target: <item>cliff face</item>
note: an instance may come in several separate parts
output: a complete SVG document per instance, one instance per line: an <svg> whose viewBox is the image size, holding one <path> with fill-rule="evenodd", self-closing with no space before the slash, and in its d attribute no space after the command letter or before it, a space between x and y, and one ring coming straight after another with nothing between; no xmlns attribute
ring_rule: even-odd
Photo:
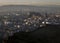
<svg viewBox="0 0 60 43"><path fill-rule="evenodd" d="M49 25L43 28L41 28L33 32L27 32L29 33L21 32L14 34L14 36L10 37L9 38L7 41L9 43L34 43L32 42L37 43L60 43L60 27L55 25Z"/></svg>

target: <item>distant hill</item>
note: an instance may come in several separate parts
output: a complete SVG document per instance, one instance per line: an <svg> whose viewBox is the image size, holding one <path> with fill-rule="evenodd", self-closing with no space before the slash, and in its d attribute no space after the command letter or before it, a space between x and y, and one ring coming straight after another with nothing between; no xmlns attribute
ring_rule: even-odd
<svg viewBox="0 0 60 43"><path fill-rule="evenodd" d="M35 8L39 8L37 6L33 6L25 5L7 5L3 6L0 6L0 11L14 11L19 10L17 11L25 9L28 10L33 10Z"/></svg>
<svg viewBox="0 0 60 43"><path fill-rule="evenodd" d="M53 11L58 10L60 11L60 6L56 5L44 6L38 6L26 5L3 5L5 6L0 6L0 12L7 11L18 11L16 10L20 11L19 10L31 11L35 11L39 12L43 10L45 11L49 11L52 10L50 11L55 10Z"/></svg>

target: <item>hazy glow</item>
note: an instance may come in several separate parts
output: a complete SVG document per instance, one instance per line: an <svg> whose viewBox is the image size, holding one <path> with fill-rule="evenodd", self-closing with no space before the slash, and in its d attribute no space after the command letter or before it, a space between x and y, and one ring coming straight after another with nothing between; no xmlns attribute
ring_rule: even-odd
<svg viewBox="0 0 60 43"><path fill-rule="evenodd" d="M4 5L13 4L19 4L22 5L20 4L27 5L60 5L60 0L0 0L0 5Z"/></svg>

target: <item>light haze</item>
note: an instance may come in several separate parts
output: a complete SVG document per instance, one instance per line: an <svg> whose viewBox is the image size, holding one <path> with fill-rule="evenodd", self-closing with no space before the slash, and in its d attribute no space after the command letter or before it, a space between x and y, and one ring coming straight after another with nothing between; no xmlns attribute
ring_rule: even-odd
<svg viewBox="0 0 60 43"><path fill-rule="evenodd" d="M60 5L60 0L0 0L0 5L13 5L11 4L16 5L16 4L19 5Z"/></svg>

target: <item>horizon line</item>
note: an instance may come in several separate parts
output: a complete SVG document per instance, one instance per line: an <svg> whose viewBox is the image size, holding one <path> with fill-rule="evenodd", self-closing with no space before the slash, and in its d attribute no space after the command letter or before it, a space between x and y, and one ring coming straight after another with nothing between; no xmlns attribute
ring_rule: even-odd
<svg viewBox="0 0 60 43"><path fill-rule="evenodd" d="M4 6L13 5L11 6L16 5L25 5L30 6L28 5L33 6L60 6L60 5L52 5L54 4L50 5L37 5L25 4L8 4L4 5L0 5L0 6Z"/></svg>

